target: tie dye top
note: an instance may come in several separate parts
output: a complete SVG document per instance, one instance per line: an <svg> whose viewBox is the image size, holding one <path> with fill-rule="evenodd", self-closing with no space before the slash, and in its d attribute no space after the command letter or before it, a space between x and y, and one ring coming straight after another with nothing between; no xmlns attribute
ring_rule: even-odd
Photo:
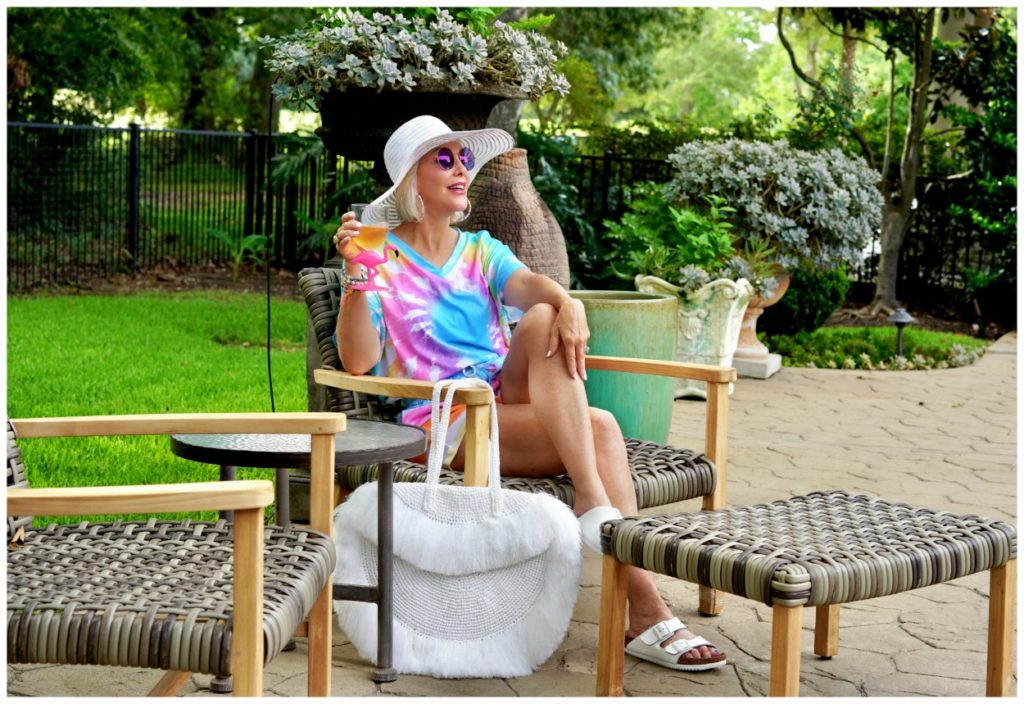
<svg viewBox="0 0 1024 704"><path fill-rule="evenodd" d="M434 381L475 376L489 382L498 391L497 377L508 351L510 316L517 317L518 309L506 309L503 302L504 287L510 275L524 266L506 245L491 237L487 231L469 232L457 230L458 241L448 261L439 269L390 232L386 241L398 249L399 255L381 266L375 282L387 290L366 293L372 321L380 336L382 356L374 371L375 375ZM399 422L423 426L430 417L430 401L410 400L398 418Z"/></svg>

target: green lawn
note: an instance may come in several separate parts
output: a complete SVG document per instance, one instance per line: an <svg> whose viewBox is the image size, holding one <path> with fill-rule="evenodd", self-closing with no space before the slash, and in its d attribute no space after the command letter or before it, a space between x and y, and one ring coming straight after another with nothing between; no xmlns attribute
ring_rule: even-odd
<svg viewBox="0 0 1024 704"><path fill-rule="evenodd" d="M7 409L11 418L54 416L180 412L270 411L265 349L265 299L259 295L206 291L197 293L106 296L8 297ZM216 480L218 468L172 457L166 437L37 439L19 441L33 486L72 486ZM276 411L305 411L305 306L298 301L272 300L272 354ZM272 478L272 470L240 470L240 476Z"/></svg>

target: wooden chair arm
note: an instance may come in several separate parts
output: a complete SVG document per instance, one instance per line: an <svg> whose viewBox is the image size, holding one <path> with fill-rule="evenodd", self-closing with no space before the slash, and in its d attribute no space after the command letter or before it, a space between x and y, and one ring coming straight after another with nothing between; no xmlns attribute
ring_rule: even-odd
<svg viewBox="0 0 1024 704"><path fill-rule="evenodd" d="M588 369L667 376L682 379L690 379L708 382L731 382L737 380L736 372L734 368L660 360L589 355L586 359ZM355 376L349 373L330 369L319 369L314 371L314 380L324 385L356 392L403 398L431 399L433 382L366 375ZM456 391L455 402L470 405L483 405L488 403L489 397L485 390L468 389Z"/></svg>
<svg viewBox="0 0 1024 704"><path fill-rule="evenodd" d="M660 360L589 355L585 358L587 370L599 370L667 376L682 379L689 379L708 382L731 382L736 380L737 376L735 368Z"/></svg>
<svg viewBox="0 0 1024 704"><path fill-rule="evenodd" d="M9 515L74 515L140 513L163 513L185 511L262 509L274 502L274 484L266 480L245 480L239 481L205 482L170 484L60 488L13 488L7 490L7 511Z"/></svg>
<svg viewBox="0 0 1024 704"><path fill-rule="evenodd" d="M291 413L221 413L199 414L161 414L121 416L91 416L15 419L10 420L19 438L103 435L139 435L185 433L199 434L230 433L333 434L344 431L346 419L342 414L323 412L295 412Z"/></svg>
<svg viewBox="0 0 1024 704"><path fill-rule="evenodd" d="M314 373L314 380L323 385L356 392L400 398L431 400L434 383L429 381L362 375L356 376L349 373L330 369L316 369ZM476 406L486 406L490 404L491 393L486 389L478 388L476 389L457 389L454 395L454 403Z"/></svg>

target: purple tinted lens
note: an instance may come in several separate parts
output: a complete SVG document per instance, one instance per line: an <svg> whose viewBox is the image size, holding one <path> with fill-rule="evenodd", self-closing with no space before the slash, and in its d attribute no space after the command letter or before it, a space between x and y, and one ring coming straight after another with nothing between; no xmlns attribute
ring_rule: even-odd
<svg viewBox="0 0 1024 704"><path fill-rule="evenodd" d="M452 151L446 147L441 147L436 154L436 163L444 170L449 170L454 167L455 157Z"/></svg>
<svg viewBox="0 0 1024 704"><path fill-rule="evenodd" d="M472 150L467 147L463 147L459 153L459 158L461 162L466 169L471 171L475 165L475 156Z"/></svg>

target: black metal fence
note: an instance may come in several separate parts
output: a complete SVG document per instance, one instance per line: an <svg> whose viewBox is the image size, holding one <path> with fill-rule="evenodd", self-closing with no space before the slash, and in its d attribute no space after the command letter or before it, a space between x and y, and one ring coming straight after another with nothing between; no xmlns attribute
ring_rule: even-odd
<svg viewBox="0 0 1024 704"><path fill-rule="evenodd" d="M331 196L354 183L353 175L366 166L311 149L319 140L288 135L161 130L10 123L8 127L8 289L16 292L53 284L73 284L88 276L138 268L224 263L231 258L232 245L213 235L215 229L235 240L251 233L272 234L271 262L298 267L323 257L326 236L311 231L297 212L314 221L335 214ZM962 186L921 181L920 205L901 256L899 291L901 296L927 296L936 290L953 291L963 287L963 268L1007 265L1004 253L989 251L975 233L952 226L945 207L963 196L953 191ZM672 169L665 161L627 158L608 153L602 156L572 156L553 162L577 186L579 205L593 224L620 215L628 205L624 196L628 186L639 181L667 181ZM271 158L306 152L287 182L270 186ZM851 276L856 282L874 281L878 259L869 257Z"/></svg>
<svg viewBox="0 0 1024 704"><path fill-rule="evenodd" d="M234 241L249 233L273 234L270 258L277 263L292 263L309 254L304 250L306 231L295 214L296 210L316 221L328 198L351 165L323 154L306 160L286 185L268 188L272 157L309 146L309 141L283 135L142 129L12 123L8 125L8 281L10 290L23 290L54 283L74 283L89 275L162 265L185 266L228 261L234 245L213 235L217 229Z"/></svg>

